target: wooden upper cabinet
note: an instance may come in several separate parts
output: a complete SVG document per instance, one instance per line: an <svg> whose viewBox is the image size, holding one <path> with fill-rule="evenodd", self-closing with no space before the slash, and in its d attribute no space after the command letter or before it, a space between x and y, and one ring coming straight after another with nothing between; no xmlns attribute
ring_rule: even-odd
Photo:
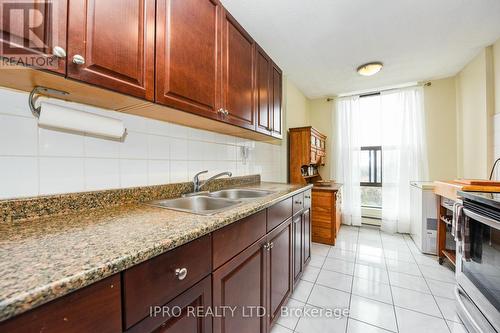
<svg viewBox="0 0 500 333"><path fill-rule="evenodd" d="M256 101L256 130L259 132L270 135L272 131L272 98L272 83L270 79L270 70L272 66L272 61L263 50L260 46L256 45L256 56L255 77L256 85L255 89Z"/></svg>
<svg viewBox="0 0 500 333"><path fill-rule="evenodd" d="M154 64L155 34L155 0L72 0L69 1L68 28L68 77L137 97L150 100L154 100Z"/></svg>
<svg viewBox="0 0 500 333"><path fill-rule="evenodd" d="M156 101L161 104L210 117L215 118L219 117L217 110L220 108L221 70L221 8L217 0L157 0L157 26L156 63L157 67L156 82Z"/></svg>
<svg viewBox="0 0 500 333"><path fill-rule="evenodd" d="M223 60L222 70L223 78L223 109L228 113L225 117L226 122L249 129L255 130L254 103L254 88L255 44L253 40L249 35L226 10L224 10L223 25L223 40L222 44Z"/></svg>
<svg viewBox="0 0 500 333"><path fill-rule="evenodd" d="M272 94L271 92L272 126L272 136L279 138L282 138L282 76L282 72L280 68L274 63L272 63L271 78L271 86Z"/></svg>
<svg viewBox="0 0 500 333"><path fill-rule="evenodd" d="M0 57L13 58L16 63L20 61L38 68L64 74L66 70L66 47L67 1L55 1L47 0L25 1L0 0L1 11L0 24Z"/></svg>

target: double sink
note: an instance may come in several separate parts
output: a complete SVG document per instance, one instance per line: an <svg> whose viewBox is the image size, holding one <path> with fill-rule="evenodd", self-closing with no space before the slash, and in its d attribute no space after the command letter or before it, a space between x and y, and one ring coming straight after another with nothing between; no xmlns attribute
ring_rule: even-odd
<svg viewBox="0 0 500 333"><path fill-rule="evenodd" d="M151 202L148 204L156 207L165 208L174 210L202 215L210 215L224 211L242 203L251 200L267 196L275 192L272 191L247 189L227 189L214 192L204 192L199 194L176 199L162 200Z"/></svg>

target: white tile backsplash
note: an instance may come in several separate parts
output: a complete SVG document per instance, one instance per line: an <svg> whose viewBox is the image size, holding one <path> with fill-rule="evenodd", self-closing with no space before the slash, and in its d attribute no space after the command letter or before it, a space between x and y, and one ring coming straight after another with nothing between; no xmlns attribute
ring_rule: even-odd
<svg viewBox="0 0 500 333"><path fill-rule="evenodd" d="M34 118L30 118L17 116L5 115L0 114L0 156L10 155L15 156L33 156L37 154L37 141L38 143L37 134L37 123Z"/></svg>
<svg viewBox="0 0 500 333"><path fill-rule="evenodd" d="M39 154L40 156L63 157L84 157L84 147L85 137L81 135L48 129L40 128L38 130Z"/></svg>
<svg viewBox="0 0 500 333"><path fill-rule="evenodd" d="M60 157L39 157L39 167L40 187L39 191L41 195L46 195L56 193L80 192L85 190L84 179L84 158ZM24 175L19 174L19 178Z"/></svg>
<svg viewBox="0 0 500 333"><path fill-rule="evenodd" d="M148 184L148 170L149 172L148 164L148 160L140 160L124 159L120 159L120 177L121 187L123 188L140 186Z"/></svg>
<svg viewBox="0 0 500 333"><path fill-rule="evenodd" d="M120 168L119 159L88 158L85 158L85 190L97 190L105 188L111 189L120 187Z"/></svg>
<svg viewBox="0 0 500 333"><path fill-rule="evenodd" d="M123 120L128 132L124 142L104 139L47 129L39 128L27 105L28 94L7 89L0 88L0 102L2 106L0 113L0 199L23 197L92 190L98 190L189 181L197 171L210 170L208 176L224 171L231 171L236 176L260 173L263 181L282 181L286 176L286 171L281 159L281 146L273 145L140 117L101 109L90 106L56 100L57 104L74 108ZM241 145L249 148L248 157L244 160L240 150Z"/></svg>
<svg viewBox="0 0 500 333"><path fill-rule="evenodd" d="M4 157L0 156L0 199L23 197L35 196L39 194L39 183L38 162L38 158L34 157Z"/></svg>

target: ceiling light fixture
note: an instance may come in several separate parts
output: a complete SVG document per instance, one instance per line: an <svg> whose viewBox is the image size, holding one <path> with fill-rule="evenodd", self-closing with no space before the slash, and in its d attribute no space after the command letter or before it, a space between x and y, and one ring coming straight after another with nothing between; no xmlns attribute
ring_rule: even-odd
<svg viewBox="0 0 500 333"><path fill-rule="evenodd" d="M382 69L383 65L381 62L372 62L361 65L357 69L357 71L360 75L365 76L371 76L377 73Z"/></svg>

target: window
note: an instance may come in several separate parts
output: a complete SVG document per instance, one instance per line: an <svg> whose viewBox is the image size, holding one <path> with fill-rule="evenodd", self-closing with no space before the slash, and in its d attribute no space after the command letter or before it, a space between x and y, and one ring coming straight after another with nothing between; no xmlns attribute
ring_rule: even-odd
<svg viewBox="0 0 500 333"><path fill-rule="evenodd" d="M360 118L363 120L360 125L360 144L361 148L360 161L361 174L360 182L362 215L368 217L375 217L375 211L380 209L382 205L382 138L381 127L382 115L380 105L380 96L376 94L360 97Z"/></svg>
<svg viewBox="0 0 500 333"><path fill-rule="evenodd" d="M381 146L368 146L366 147L361 147L360 165L361 169L361 186L382 187L382 151Z"/></svg>
<svg viewBox="0 0 500 333"><path fill-rule="evenodd" d="M361 204L363 208L381 208L382 204L382 151L381 146L366 146L361 148L361 155L360 159L361 177L360 182L361 190Z"/></svg>

